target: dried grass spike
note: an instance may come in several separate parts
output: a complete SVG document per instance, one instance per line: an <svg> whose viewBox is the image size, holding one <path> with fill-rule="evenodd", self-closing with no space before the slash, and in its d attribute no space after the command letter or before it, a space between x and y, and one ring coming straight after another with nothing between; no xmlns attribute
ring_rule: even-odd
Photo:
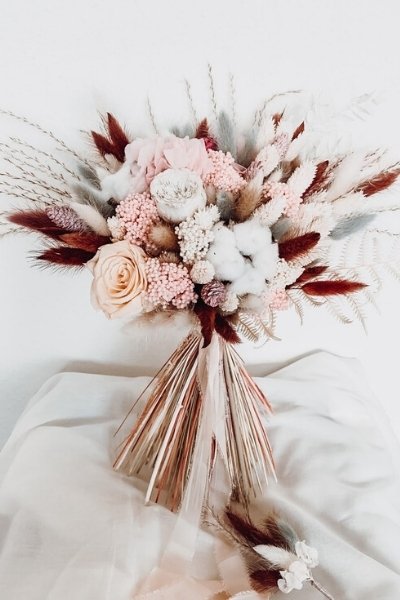
<svg viewBox="0 0 400 600"><path fill-rule="evenodd" d="M320 239L320 233L316 232L309 232L298 237L281 242L278 243L279 253L279 257L285 259L286 261L290 261L300 257L307 253L317 245Z"/></svg>
<svg viewBox="0 0 400 600"><path fill-rule="evenodd" d="M322 280L306 283L301 288L307 295L316 296L343 295L356 292L366 287L365 283L347 280L332 280L320 281Z"/></svg>
<svg viewBox="0 0 400 600"><path fill-rule="evenodd" d="M369 180L362 183L354 190L356 191L361 191L367 197L382 191L386 189L395 183L400 174L400 168L398 168L393 170L379 173L379 174Z"/></svg>
<svg viewBox="0 0 400 600"><path fill-rule="evenodd" d="M305 129L305 125L304 120L296 129L293 134L292 137L292 141L296 139L303 133Z"/></svg>
<svg viewBox="0 0 400 600"><path fill-rule="evenodd" d="M259 171L252 180L244 187L236 201L233 212L233 218L238 221L242 222L248 219L254 211L262 202L262 194L263 174Z"/></svg>
<svg viewBox="0 0 400 600"><path fill-rule="evenodd" d="M91 252L76 248L71 248L64 246L59 246L61 247L49 248L36 256L36 260L45 262L62 267L81 268L95 255Z"/></svg>

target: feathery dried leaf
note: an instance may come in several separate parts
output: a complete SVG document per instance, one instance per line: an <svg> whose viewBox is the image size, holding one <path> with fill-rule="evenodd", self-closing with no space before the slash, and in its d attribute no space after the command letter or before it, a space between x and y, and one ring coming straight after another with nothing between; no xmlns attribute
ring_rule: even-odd
<svg viewBox="0 0 400 600"><path fill-rule="evenodd" d="M196 130L195 137L199 139L210 137L210 134L208 122L207 118L203 118L197 126Z"/></svg>
<svg viewBox="0 0 400 600"><path fill-rule="evenodd" d="M295 130L292 136L292 141L296 139L303 133L305 129L305 125L304 120Z"/></svg>
<svg viewBox="0 0 400 600"><path fill-rule="evenodd" d="M398 178L400 174L400 168L382 172L370 179L360 184L356 187L355 191L361 191L367 197L382 191L386 189L395 183Z"/></svg>
<svg viewBox="0 0 400 600"><path fill-rule="evenodd" d="M279 253L279 257L289 261L293 260L307 253L317 245L320 239L320 233L316 232L309 232L297 237L278 243Z"/></svg>
<svg viewBox="0 0 400 600"><path fill-rule="evenodd" d="M64 246L59 246L61 247L49 248L36 256L36 260L51 263L59 266L81 268L95 255L91 252L77 248L72 248Z"/></svg>
<svg viewBox="0 0 400 600"><path fill-rule="evenodd" d="M91 131L92 138L100 155L104 157L105 155L109 154L115 157L119 162L123 162L125 158L125 148L129 141L129 140L123 129L116 119L111 113L107 113L106 118L104 118L107 128L107 137L94 131Z"/></svg>
<svg viewBox="0 0 400 600"><path fill-rule="evenodd" d="M315 164L310 161L306 161L299 165L289 178L287 183L291 189L297 196L301 197L310 186L315 178L317 168Z"/></svg>
<svg viewBox="0 0 400 600"><path fill-rule="evenodd" d="M84 222L95 232L100 235L109 236L110 232L108 227L107 222L103 215L93 206L89 204L83 204L76 202L72 202L70 205L73 209Z"/></svg>
<svg viewBox="0 0 400 600"><path fill-rule="evenodd" d="M308 282L301 286L301 288L307 295L316 296L323 296L349 294L356 292L366 287L366 284L359 282L347 280L320 280L318 281Z"/></svg>
<svg viewBox="0 0 400 600"><path fill-rule="evenodd" d="M346 219L342 219L330 233L330 237L335 240L339 240L354 234L361 230L365 230L368 225L375 219L375 215L364 214L356 217Z"/></svg>
<svg viewBox="0 0 400 600"><path fill-rule="evenodd" d="M94 233L88 232L74 232L72 233L66 233L59 236L60 241L71 247L81 249L92 253L96 253L99 248L104 245L109 243L109 237L100 236Z"/></svg>
<svg viewBox="0 0 400 600"><path fill-rule="evenodd" d="M8 220L12 223L52 238L53 239L58 239L61 234L66 233L66 230L55 225L53 221L49 217L45 211L37 210L28 210L26 211L20 211L13 213L8 216Z"/></svg>
<svg viewBox="0 0 400 600"><path fill-rule="evenodd" d="M316 265L318 266L309 267L304 270L304 271L296 281L291 285L295 285L299 283L303 283L317 277L326 271L328 267L326 266L320 265Z"/></svg>
<svg viewBox="0 0 400 600"><path fill-rule="evenodd" d="M215 324L217 309L206 304L202 300L198 300L194 307L194 311L198 318L200 322L202 335L204 339L204 347L207 347L211 342L212 335L215 329Z"/></svg>
<svg viewBox="0 0 400 600"><path fill-rule="evenodd" d="M233 344L240 343L240 338L233 327L229 322L227 318L223 317L221 314L217 313L215 319L215 329L218 334L227 342Z"/></svg>
<svg viewBox="0 0 400 600"><path fill-rule="evenodd" d="M315 173L314 178L309 187L304 191L303 196L305 198L311 196L321 190L327 181L327 177L329 164L329 160L324 160L326 161L321 162L316 165L316 169Z"/></svg>
<svg viewBox="0 0 400 600"><path fill-rule="evenodd" d="M236 144L234 126L231 120L228 115L224 111L220 111L218 118L218 131L217 138L218 148L225 153L228 152L236 159Z"/></svg>

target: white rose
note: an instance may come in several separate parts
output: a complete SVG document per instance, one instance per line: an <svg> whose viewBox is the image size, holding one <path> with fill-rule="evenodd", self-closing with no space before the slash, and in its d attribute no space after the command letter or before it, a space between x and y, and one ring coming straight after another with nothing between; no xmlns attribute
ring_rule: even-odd
<svg viewBox="0 0 400 600"><path fill-rule="evenodd" d="M201 178L198 174L187 169L168 169L155 177L150 184L150 192L156 203L158 211L161 217L170 222L174 223L178 223L192 216L196 210L205 207L206 203L206 195Z"/></svg>
<svg viewBox="0 0 400 600"><path fill-rule="evenodd" d="M100 247L94 258L87 263L88 268L92 271L94 277L91 290L91 297L94 307L102 310L110 319L128 316L136 316L142 312L141 293L147 289L147 281L145 269L145 254L141 248L125 240Z"/></svg>

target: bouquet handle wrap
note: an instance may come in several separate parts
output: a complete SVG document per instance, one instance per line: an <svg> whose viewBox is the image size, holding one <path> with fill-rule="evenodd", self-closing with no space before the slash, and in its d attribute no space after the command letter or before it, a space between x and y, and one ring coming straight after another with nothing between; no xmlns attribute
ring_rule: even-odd
<svg viewBox="0 0 400 600"><path fill-rule="evenodd" d="M208 497L213 470L217 462L223 465L227 477L228 495L233 499L247 505L251 497L257 495L268 481L268 474L275 475L271 449L263 420L264 413L271 410L269 402L245 369L242 361L231 344L214 332L208 345L203 348L203 337L197 332L192 332L182 343L163 367L150 386L150 394L143 410L132 430L124 442L115 462L115 468L129 475L144 476L148 478L147 501L161 502L173 511L187 508L191 515L200 514L203 503Z"/></svg>

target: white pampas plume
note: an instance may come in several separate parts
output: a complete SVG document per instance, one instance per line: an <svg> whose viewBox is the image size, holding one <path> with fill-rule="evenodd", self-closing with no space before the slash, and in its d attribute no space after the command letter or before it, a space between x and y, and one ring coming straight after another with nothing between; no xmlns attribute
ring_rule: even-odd
<svg viewBox="0 0 400 600"><path fill-rule="evenodd" d="M278 197L265 204L261 206L255 211L254 216L259 220L260 224L266 227L271 227L275 223L276 223L281 216L286 206L287 201L285 197Z"/></svg>
<svg viewBox="0 0 400 600"><path fill-rule="evenodd" d="M97 209L92 206L88 204L83 204L76 202L71 202L70 206L86 224L95 232L100 235L105 236L110 236L110 231L106 219L101 215Z"/></svg>
<svg viewBox="0 0 400 600"><path fill-rule="evenodd" d="M285 160L291 161L298 157L310 139L310 135L304 132L291 142L287 151L285 155Z"/></svg>
<svg viewBox="0 0 400 600"><path fill-rule="evenodd" d="M261 545L254 546L254 551L267 560L273 565L282 568L288 568L293 561L298 560L296 555L284 549L277 546L267 545Z"/></svg>
<svg viewBox="0 0 400 600"><path fill-rule="evenodd" d="M364 164L364 155L357 153L353 153L343 158L343 159L335 170L332 183L327 192L325 199L327 201L335 200L350 191L359 180L361 171Z"/></svg>
<svg viewBox="0 0 400 600"><path fill-rule="evenodd" d="M281 155L277 148L273 145L269 145L262 149L256 158L256 162L259 161L261 165L261 168L264 178L268 176L278 165L281 159Z"/></svg>
<svg viewBox="0 0 400 600"><path fill-rule="evenodd" d="M275 136L275 124L272 116L268 116L263 119L261 124L257 133L256 144L257 151L261 150L264 146L271 144Z"/></svg>
<svg viewBox="0 0 400 600"><path fill-rule="evenodd" d="M365 214L369 214L399 209L398 199L395 196L391 198L390 196L384 197L377 195L377 197L373 196L366 198L362 192L355 192L340 198L332 204L333 209L333 213L337 218L348 217Z"/></svg>
<svg viewBox="0 0 400 600"><path fill-rule="evenodd" d="M310 185L313 181L316 173L316 165L310 161L306 161L297 168L288 180L288 185L292 191L295 195L301 197L304 192L308 189Z"/></svg>

